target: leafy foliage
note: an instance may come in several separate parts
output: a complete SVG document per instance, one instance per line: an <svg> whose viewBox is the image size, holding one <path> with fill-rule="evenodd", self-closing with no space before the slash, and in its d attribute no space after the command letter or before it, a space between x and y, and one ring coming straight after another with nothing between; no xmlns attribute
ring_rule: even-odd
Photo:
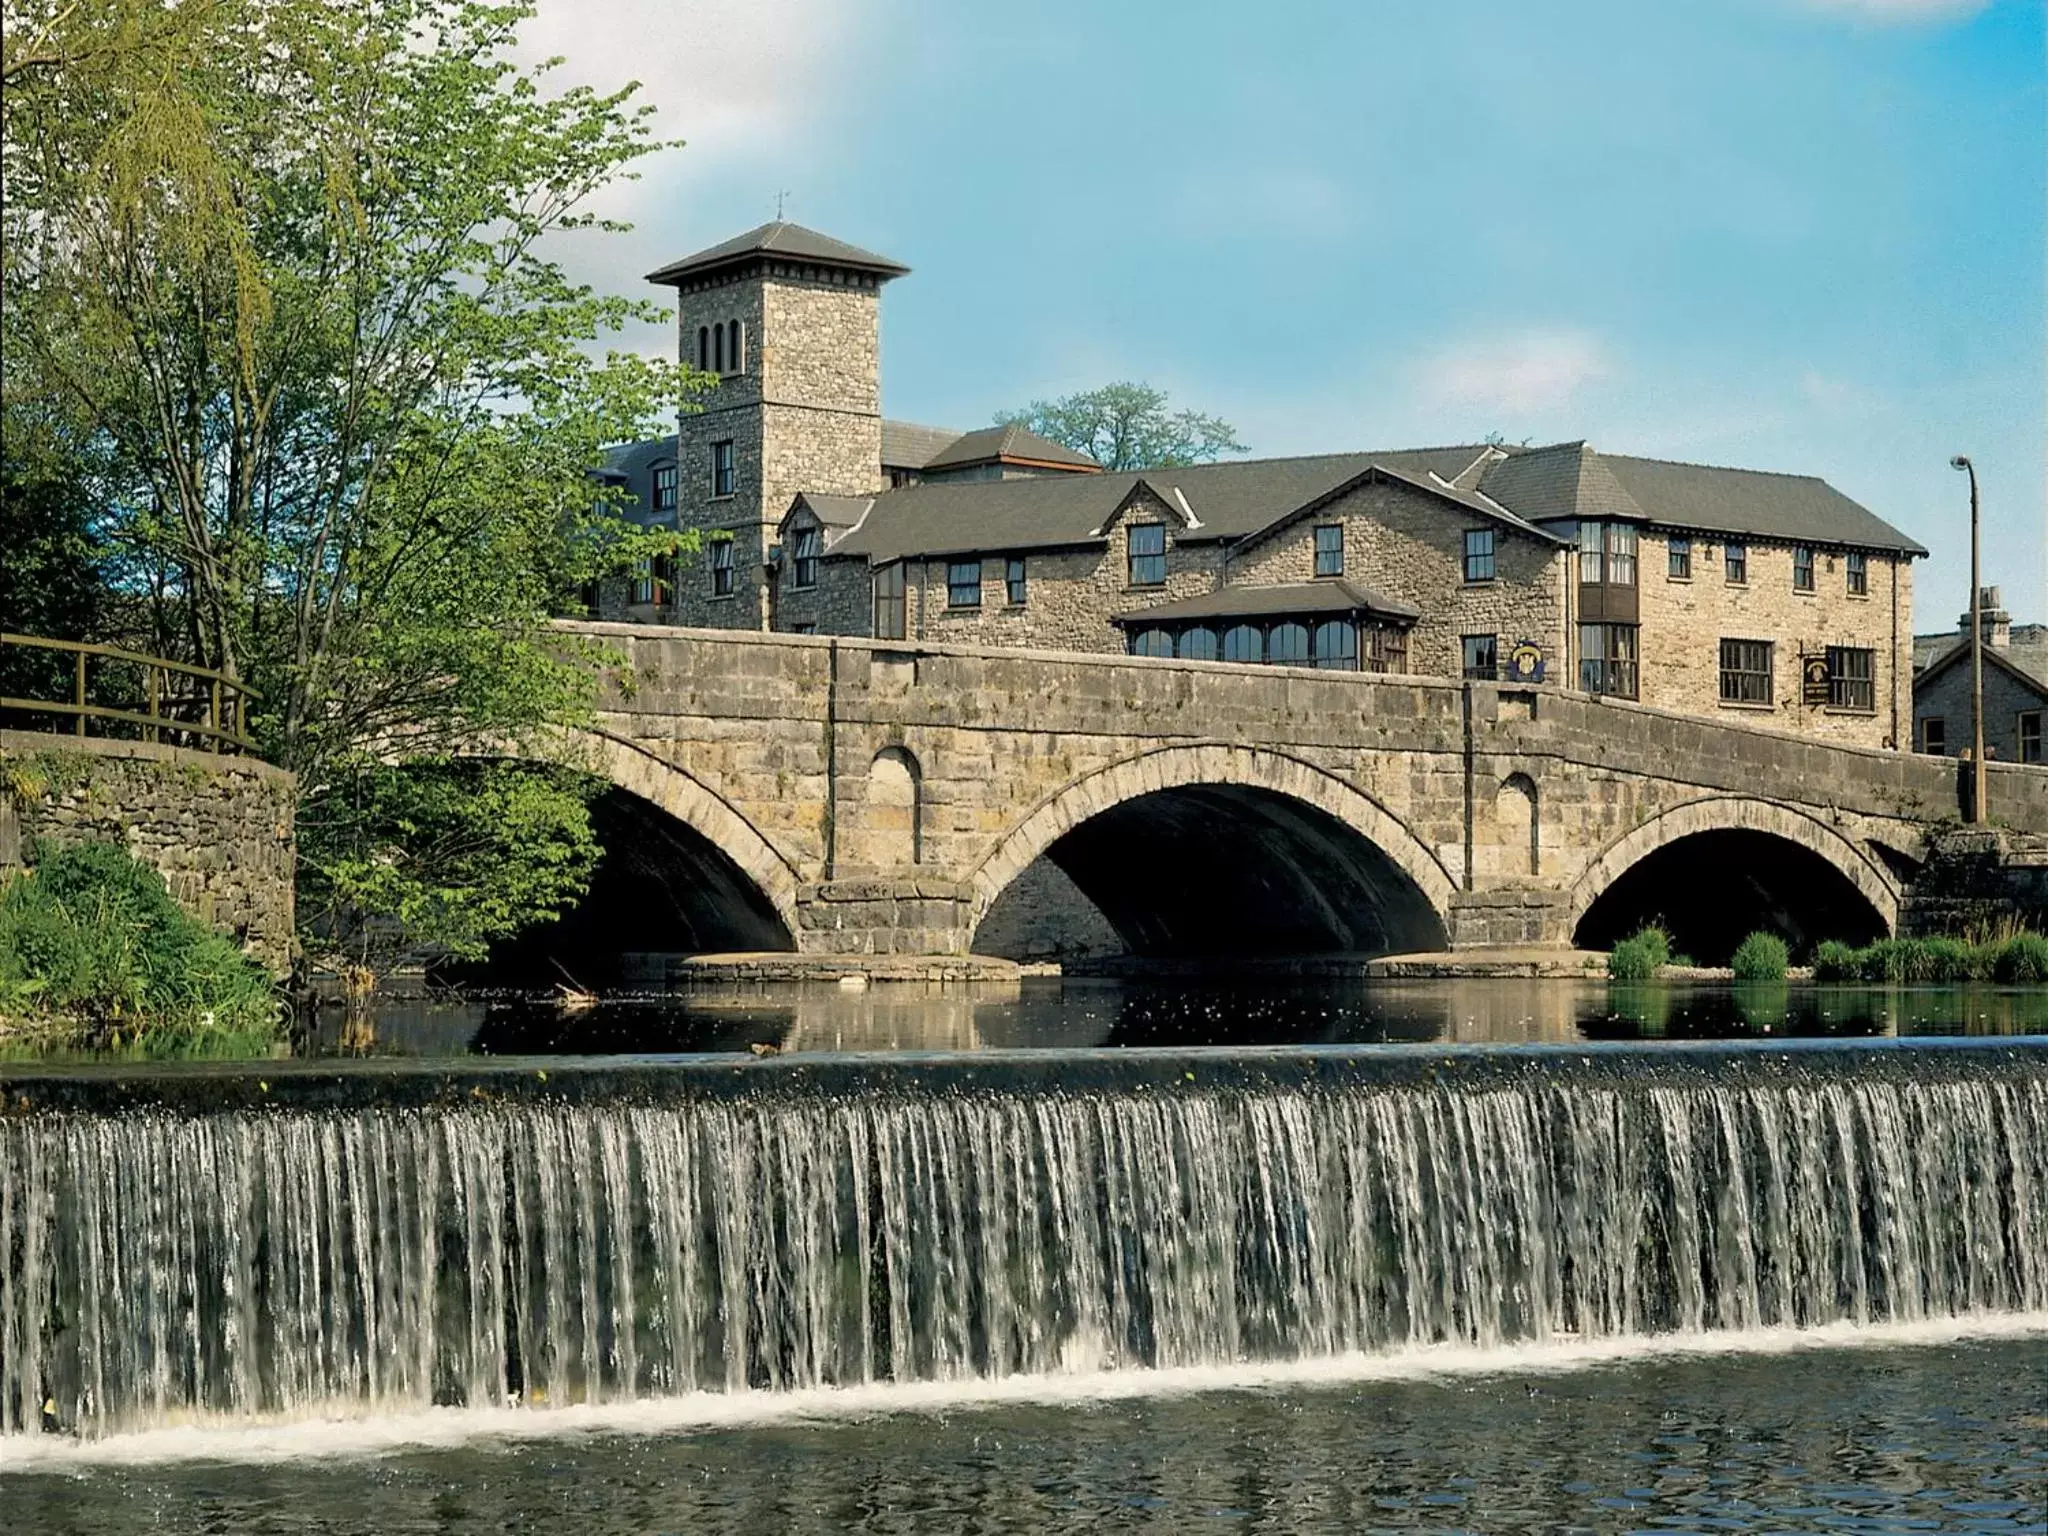
<svg viewBox="0 0 2048 1536"><path fill-rule="evenodd" d="M1659 969L1670 961L1670 944L1668 932L1653 925L1646 927L1615 945L1608 958L1608 974L1612 979L1628 981L1645 981L1654 979Z"/></svg>
<svg viewBox="0 0 2048 1536"><path fill-rule="evenodd" d="M1784 981L1789 965L1789 953L1785 940L1770 932L1758 931L1748 935L1737 948L1730 962L1735 979L1739 981Z"/></svg>
<svg viewBox="0 0 2048 1536"><path fill-rule="evenodd" d="M367 763L318 805L300 829L308 875L301 888L302 919L309 920L322 948L373 970L424 949L463 959L483 959L489 945L539 917L554 915L583 893L599 853L586 805L595 784L566 770L541 765L492 761L452 761L389 766Z"/></svg>
<svg viewBox="0 0 2048 1536"><path fill-rule="evenodd" d="M1189 410L1171 411L1167 393L1142 383L1120 382L1050 401L1036 401L1021 410L998 415L997 425L1017 424L1076 451L1087 453L1107 470L1176 467L1205 463L1248 451L1231 426L1220 418Z"/></svg>
<svg viewBox="0 0 2048 1536"><path fill-rule="evenodd" d="M1989 981L2010 985L2037 985L2048 982L2048 936L2022 931L1974 943L1954 937L1896 938L1881 940L1860 950L1836 943L1823 944L1815 956L1816 979L1900 983L1950 983Z"/></svg>
<svg viewBox="0 0 2048 1536"><path fill-rule="evenodd" d="M159 875L116 846L88 843L62 847L40 846L34 870L12 877L0 892L0 1005L14 1012L69 1020L98 1043L126 1032L167 1042L217 1035L276 1037L279 1017L278 997L270 980L231 939L200 924L172 902Z"/></svg>
<svg viewBox="0 0 2048 1536"><path fill-rule="evenodd" d="M704 380L674 365L598 348L624 322L660 311L574 282L557 259L575 242L615 228L580 211L658 143L631 91L547 90L546 70L511 62L528 4L473 0L197 0L175 7L123 0L99 8L10 0L5 144L6 458L82 465L80 491L124 570L119 589L146 617L148 647L244 678L263 696L252 726L268 755L298 775L310 912L342 904L385 922L421 922L460 948L486 929L545 912L579 853L580 796L555 777L524 780L515 800L534 845L499 840L496 859L454 882L479 915L455 922L430 849L470 845L476 824L456 798L421 793L396 815L383 764L418 760L437 784L450 758L480 749L543 758L590 710L606 655L548 628L591 580L685 541L632 530L590 478L606 446L656 431Z"/></svg>

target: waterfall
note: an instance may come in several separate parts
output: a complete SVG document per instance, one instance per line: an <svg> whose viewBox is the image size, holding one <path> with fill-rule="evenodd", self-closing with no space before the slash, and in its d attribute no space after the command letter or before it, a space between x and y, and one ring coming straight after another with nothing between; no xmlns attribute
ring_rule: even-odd
<svg viewBox="0 0 2048 1536"><path fill-rule="evenodd" d="M1645 1068L1625 1075L1548 1066L1493 1074L1223 1073L1061 1085L1056 1075L907 1067L840 1092L802 1074L751 1068L747 1092L387 1095L378 1090L211 1108L81 1099L0 1114L0 1433L110 1433L176 1422L394 1411L433 1405L571 1404L677 1394L1309 1358L1447 1342L1476 1346L1667 1332L1896 1322L2048 1307L2048 1058L2013 1049L1996 1065L1927 1053L1925 1070Z"/></svg>

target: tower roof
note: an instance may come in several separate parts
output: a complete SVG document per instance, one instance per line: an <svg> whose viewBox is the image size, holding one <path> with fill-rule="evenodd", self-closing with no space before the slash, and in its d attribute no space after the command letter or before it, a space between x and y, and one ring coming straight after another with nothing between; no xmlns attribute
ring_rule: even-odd
<svg viewBox="0 0 2048 1536"><path fill-rule="evenodd" d="M905 274L911 269L895 261L787 221L774 221L671 263L647 275L650 282L669 285L771 257L867 273L885 281Z"/></svg>

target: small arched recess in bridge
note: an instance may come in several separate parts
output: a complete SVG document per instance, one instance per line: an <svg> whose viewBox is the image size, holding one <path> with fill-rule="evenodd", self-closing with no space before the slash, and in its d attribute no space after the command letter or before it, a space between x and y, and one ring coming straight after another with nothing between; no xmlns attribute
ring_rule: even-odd
<svg viewBox="0 0 2048 1536"><path fill-rule="evenodd" d="M584 900L559 920L528 932L493 957L492 970L508 979L556 983L566 974L585 984L636 974L624 956L794 950L795 873L744 817L693 777L637 746L597 731L573 737L570 761L611 785L591 804L592 823L603 851Z"/></svg>
<svg viewBox="0 0 2048 1536"><path fill-rule="evenodd" d="M1896 925L1900 896L1890 872L1835 829L1803 811L1753 798L1715 796L1679 805L1617 839L1596 858L1574 884L1567 910L1575 944L1601 950L1650 922L1670 931L1674 949L1703 964L1724 964L1749 932L1770 930L1785 939L1798 963L1826 938L1861 944L1889 933Z"/></svg>
<svg viewBox="0 0 2048 1536"><path fill-rule="evenodd" d="M1008 906L1022 893L1041 901L1049 892L1078 893L1097 926L1135 955L1214 957L1342 952L1369 954L1445 948L1453 882L1428 848L1393 815L1343 780L1286 754L1225 745L1171 747L1137 756L1083 777L1044 801L993 849L974 874L976 949L1025 928Z"/></svg>

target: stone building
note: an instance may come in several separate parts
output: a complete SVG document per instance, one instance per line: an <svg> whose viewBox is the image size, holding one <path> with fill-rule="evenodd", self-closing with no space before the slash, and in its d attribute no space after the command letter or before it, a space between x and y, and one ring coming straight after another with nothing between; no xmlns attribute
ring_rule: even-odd
<svg viewBox="0 0 2048 1536"><path fill-rule="evenodd" d="M1925 549L1820 479L1605 454L1580 441L1533 447L1474 444L1104 473L1088 458L1011 426L964 433L885 420L880 413L878 297L901 264L780 222L662 268L651 279L678 289L681 356L720 378L702 410L684 414L677 437L618 449L607 471L630 492L630 515L704 533L706 551L692 571L653 572L605 597L604 616L719 626L1494 679L1522 678L1869 747L1900 745L1912 719L1911 564Z"/></svg>
<svg viewBox="0 0 2048 1536"><path fill-rule="evenodd" d="M1983 631L1984 734L1987 760L2044 763L2043 726L2048 717L2048 624L2014 625L2002 605L1999 587L1985 587L1978 602ZM1914 747L1930 755L1967 756L1972 744L1970 614L1961 614L1956 631L1915 637L1916 674L1913 683Z"/></svg>

